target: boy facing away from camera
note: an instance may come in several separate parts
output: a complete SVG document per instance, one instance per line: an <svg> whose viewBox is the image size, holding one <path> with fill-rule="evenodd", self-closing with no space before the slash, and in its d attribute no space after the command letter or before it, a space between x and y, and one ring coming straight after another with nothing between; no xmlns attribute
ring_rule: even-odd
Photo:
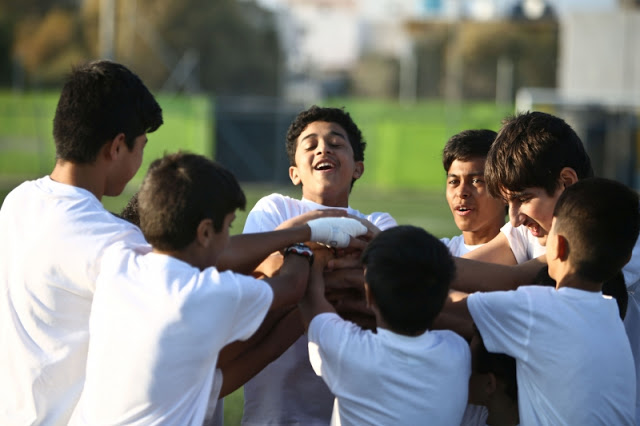
<svg viewBox="0 0 640 426"><path fill-rule="evenodd" d="M613 277L629 260L640 230L637 193L621 183L601 178L588 178L572 184L559 195L553 211L552 223L546 235L546 256L549 276L556 281L556 287L525 285L514 291L496 291L472 294L455 304L473 319L489 351L508 354L516 359L520 417L522 424L572 424L635 425L636 390L634 361L616 301L602 296L602 284Z"/></svg>
<svg viewBox="0 0 640 426"><path fill-rule="evenodd" d="M349 197L354 182L361 177L364 171L364 150L366 145L361 132L348 113L342 109L313 106L299 114L289 127L286 139L286 148L290 163L289 175L293 185L302 185L302 199L297 199L275 193L267 196L258 201L247 217L244 233L262 232L303 223L319 214L339 211L368 221L371 229L377 232L397 225L395 221L388 213L377 212L366 215L349 207ZM244 386L244 404L243 425L282 424L326 425L330 422L333 400L333 396L323 381L315 375L308 360L307 337L303 334L291 348L257 375ZM327 294L339 313L345 317L371 326L374 320L373 314L365 307L362 266L335 269L325 272ZM358 263L356 259L359 253L354 253L353 263Z"/></svg>
<svg viewBox="0 0 640 426"><path fill-rule="evenodd" d="M305 246L288 249L279 276L262 280L228 271L221 272L215 267L229 240L229 231L237 209L245 207L245 196L235 178L228 170L200 155L179 153L166 156L152 163L138 194L140 227L152 248L151 252L125 244L116 244L105 252L102 273L98 276L90 323L90 342L85 386L70 424L96 424L101 423L202 425L212 386L233 390L264 365L250 363L258 360L236 352L237 358L247 362L241 369L219 356L221 349L232 342L249 339L259 327L268 311L296 303L304 293L313 252Z"/></svg>
<svg viewBox="0 0 640 426"><path fill-rule="evenodd" d="M417 424L444 425L455 425L460 423L466 406L471 365L469 344L461 337L450 330L430 330L431 324L442 308L448 293L449 284L455 273L454 262L446 246L435 237L420 228L404 225L382 231L369 243L362 256L365 273L365 291L367 303L376 315L377 331L365 330L339 316L324 296L323 263L327 259L319 254L306 292L299 305L304 322L308 329L310 361L315 371L324 380L335 397L331 424L356 425L413 425Z"/></svg>
<svg viewBox="0 0 640 426"><path fill-rule="evenodd" d="M21 184L7 195L0 211L0 235L4 244L0 249L0 360L0 425L29 424L66 425L83 387L89 338L89 316L97 275L101 269L105 249L115 242L124 241L145 244L144 237L138 228L108 212L101 203L102 196L118 196L140 167L148 133L155 131L163 122L161 108L139 77L121 64L103 60L75 67L62 88L53 121L53 134L56 151L56 163L50 175Z"/></svg>

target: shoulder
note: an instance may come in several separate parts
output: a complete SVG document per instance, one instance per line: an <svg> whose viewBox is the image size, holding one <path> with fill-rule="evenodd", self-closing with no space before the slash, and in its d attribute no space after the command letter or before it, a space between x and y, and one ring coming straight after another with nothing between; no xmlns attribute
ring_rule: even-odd
<svg viewBox="0 0 640 426"><path fill-rule="evenodd" d="M467 252L468 252L464 243L464 235L458 235L451 238L452 239L446 238L442 238L441 240L449 249L450 253L454 256L461 256Z"/></svg>
<svg viewBox="0 0 640 426"><path fill-rule="evenodd" d="M364 214L358 211L353 209L349 209L349 213L361 218L366 219L381 230L384 230L392 227L397 226L397 222L389 213L383 212L373 212L369 214Z"/></svg>
<svg viewBox="0 0 640 426"><path fill-rule="evenodd" d="M430 333L432 338L437 341L441 344L447 346L453 353L457 353L464 358L471 358L470 350L468 342L462 337L458 334L450 330L431 330L427 333Z"/></svg>
<svg viewBox="0 0 640 426"><path fill-rule="evenodd" d="M309 324L308 335L309 340L317 343L328 340L332 341L346 339L351 335L363 331L360 327L349 321L344 320L337 314L333 312L327 312L316 315Z"/></svg>
<svg viewBox="0 0 640 426"><path fill-rule="evenodd" d="M295 206L300 204L302 202L300 200L278 193L273 193L259 199L256 203L252 209L252 211L265 210L269 210L278 209L289 206Z"/></svg>

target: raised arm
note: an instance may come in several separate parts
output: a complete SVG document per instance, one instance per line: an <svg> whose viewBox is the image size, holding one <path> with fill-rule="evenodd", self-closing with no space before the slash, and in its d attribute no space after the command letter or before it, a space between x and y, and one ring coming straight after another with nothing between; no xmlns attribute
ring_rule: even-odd
<svg viewBox="0 0 640 426"><path fill-rule="evenodd" d="M481 246L465 254L463 257L480 261L506 265L515 265L517 262L509 244L507 237L500 231L492 240Z"/></svg>
<svg viewBox="0 0 640 426"><path fill-rule="evenodd" d="M355 237L367 234L368 228L356 219L341 217L322 217L311 220L306 223L273 231L235 235L230 238L229 243L220 257L216 266L220 271L229 269L239 273L251 274L270 254L294 243L310 241L322 243L338 247L359 249L364 246L365 242Z"/></svg>
<svg viewBox="0 0 640 426"><path fill-rule="evenodd" d="M471 259L467 259L458 257L454 259L456 264L456 276L451 285L452 289L468 293L472 293L477 291L512 290L521 285L532 284L538 272L545 263L544 255L540 257L517 265L504 265L479 261Z"/></svg>
<svg viewBox="0 0 640 426"><path fill-rule="evenodd" d="M299 307L303 323L305 330L308 329L309 324L316 315L326 312L336 312L333 306L329 303L325 297L325 286L323 274L327 262L330 257L327 249L322 250L316 250L317 255L311 271L309 283L305 293L299 303Z"/></svg>

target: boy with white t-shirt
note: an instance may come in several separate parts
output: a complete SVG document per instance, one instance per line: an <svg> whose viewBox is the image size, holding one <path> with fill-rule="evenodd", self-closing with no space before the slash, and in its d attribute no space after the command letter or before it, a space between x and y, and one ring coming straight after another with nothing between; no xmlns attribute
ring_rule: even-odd
<svg viewBox="0 0 640 426"><path fill-rule="evenodd" d="M21 184L7 195L0 211L0 233L3 243L0 249L0 345L3 349L0 355L0 425L29 424L66 425L83 387L87 351L89 315L97 276L106 248L117 242L145 245L145 239L139 229L107 211L101 203L102 196L118 196L140 167L148 133L155 131L163 122L161 108L139 77L120 64L102 60L74 68L62 89L53 121L53 133L56 149L56 162L51 175Z"/></svg>
<svg viewBox="0 0 640 426"><path fill-rule="evenodd" d="M612 277L630 259L640 228L637 193L621 183L601 178L587 178L567 187L557 199L546 243L546 256L550 277L556 281L556 288L532 285L519 287L517 291L474 293L456 304L473 318L488 350L507 354L516 358L520 419L522 424L536 424L571 425L576 424L635 425L635 370L633 357L616 302L601 293L602 283Z"/></svg>
<svg viewBox="0 0 640 426"><path fill-rule="evenodd" d="M331 214L337 210L368 221L370 228L376 232L395 226L396 222L389 214L378 212L366 215L349 207L349 197L353 184L364 172L364 151L366 144L358 127L343 109L312 106L299 114L289 127L286 145L290 163L289 174L293 184L302 186L302 199L296 199L279 194L271 194L258 201L247 217L243 233L265 232L299 224L322 214ZM315 375L309 363L307 352L307 337L303 334L291 348L252 379L244 387L244 411L242 423L246 425L277 424L325 425L330 421L333 401L333 396L323 381ZM375 319L364 303L362 268L359 264L354 268L342 268L326 272L327 292L339 313L345 317L370 327ZM269 276L278 264L278 256L271 256L276 266L265 272ZM359 253L351 253L354 264Z"/></svg>
<svg viewBox="0 0 640 426"><path fill-rule="evenodd" d="M316 373L326 382L335 397L331 425L413 425L417 424L444 425L460 424L467 402L468 383L470 375L470 352L468 342L450 330L430 330L431 323L440 311L448 294L449 283L455 274L455 266L446 246L435 237L420 228L404 225L382 231L369 244L361 256L365 271L365 292L367 302L376 315L377 331L363 330L354 324L341 318L324 296L323 265L319 255L305 294L299 305L303 319L308 328L310 360Z"/></svg>
<svg viewBox="0 0 640 426"><path fill-rule="evenodd" d="M221 272L215 267L229 240L229 230L237 209L246 206L244 194L234 177L228 170L200 155L179 153L166 156L152 163L138 194L140 226L153 251L125 244L117 244L107 250L103 259L104 266L98 278L90 322L90 342L85 386L70 424L156 424L202 425L212 387L233 390L262 366L253 358L238 356L245 364L240 366L222 362L214 380L219 353L223 347L238 340L246 340L257 330L269 309L276 309L298 302L305 288L313 253L305 246L284 250L295 256L286 256L278 277L261 280L229 271Z"/></svg>

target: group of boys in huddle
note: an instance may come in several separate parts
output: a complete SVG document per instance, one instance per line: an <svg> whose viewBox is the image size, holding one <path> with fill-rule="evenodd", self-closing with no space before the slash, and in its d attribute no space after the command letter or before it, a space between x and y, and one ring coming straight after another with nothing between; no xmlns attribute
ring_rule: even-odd
<svg viewBox="0 0 640 426"><path fill-rule="evenodd" d="M74 68L62 90L54 119L56 162L51 175L21 184L7 196L0 211L0 338L0 425L220 425L224 396L244 386L244 425L518 425L635 425L640 420L636 372L640 365L640 306L634 291L640 282L640 261L635 249L640 227L638 193L621 183L593 176L590 160L579 137L563 119L541 112L525 112L504 120L499 131L467 130L451 137L443 151L447 200L461 236L440 240L422 228L398 223L387 213L364 214L349 207L349 196L355 181L363 175L365 142L358 127L343 109L313 106L297 115L286 135L291 183L301 186L301 200L273 193L259 200L248 215L242 234L229 235L236 211L246 207L245 195L231 171L203 156L178 151L153 161L138 192L120 214L109 213L101 204L101 197L119 195L140 167L147 136L163 124L161 108L140 79L122 64L99 60Z"/></svg>

